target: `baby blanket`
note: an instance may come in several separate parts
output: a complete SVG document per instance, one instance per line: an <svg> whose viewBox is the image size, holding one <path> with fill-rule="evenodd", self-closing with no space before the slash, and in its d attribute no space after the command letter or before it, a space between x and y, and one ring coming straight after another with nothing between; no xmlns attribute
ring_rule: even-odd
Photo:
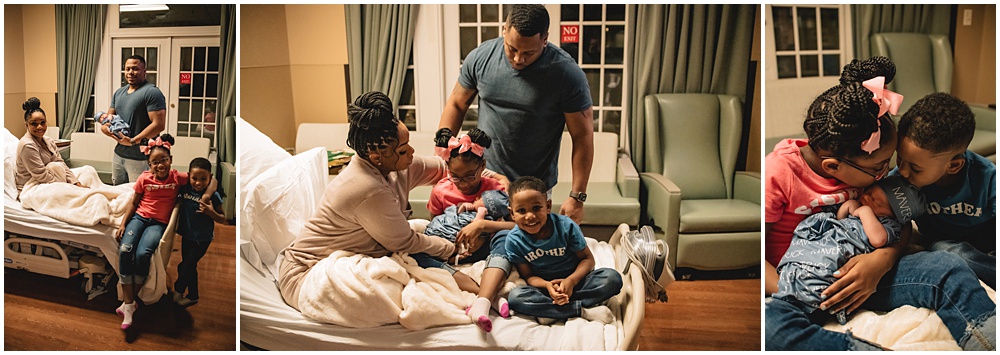
<svg viewBox="0 0 1000 355"><path fill-rule="evenodd" d="M19 196L22 206L58 220L77 225L90 226L101 224L112 226L118 226L133 195L132 184L124 184L116 186L105 185L99 178L95 169L90 166L85 166L71 169L78 178L81 184L89 188L83 188L66 183L50 183L40 184L30 180L23 188Z"/></svg>

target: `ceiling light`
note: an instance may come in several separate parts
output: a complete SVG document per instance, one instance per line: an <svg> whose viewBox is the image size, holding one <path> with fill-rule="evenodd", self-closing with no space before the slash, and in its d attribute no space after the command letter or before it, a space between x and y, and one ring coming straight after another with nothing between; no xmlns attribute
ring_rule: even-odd
<svg viewBox="0 0 1000 355"><path fill-rule="evenodd" d="M164 4L137 4L133 5L120 5L120 12L141 12L164 11L168 11L169 7Z"/></svg>

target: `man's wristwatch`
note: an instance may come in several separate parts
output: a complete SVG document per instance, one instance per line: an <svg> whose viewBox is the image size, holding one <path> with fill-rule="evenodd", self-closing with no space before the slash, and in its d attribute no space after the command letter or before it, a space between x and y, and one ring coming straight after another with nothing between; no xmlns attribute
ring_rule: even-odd
<svg viewBox="0 0 1000 355"><path fill-rule="evenodd" d="M570 192L569 197L573 198L579 201L580 202L585 202L587 198L587 194L584 192Z"/></svg>

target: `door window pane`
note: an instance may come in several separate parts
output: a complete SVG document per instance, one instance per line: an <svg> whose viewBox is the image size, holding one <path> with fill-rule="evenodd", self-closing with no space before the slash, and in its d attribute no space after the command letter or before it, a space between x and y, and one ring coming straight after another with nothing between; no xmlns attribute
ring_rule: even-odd
<svg viewBox="0 0 1000 355"><path fill-rule="evenodd" d="M584 21L602 21L602 5L598 4L585 4L583 12L584 12Z"/></svg>
<svg viewBox="0 0 1000 355"><path fill-rule="evenodd" d="M814 50L818 49L817 42L817 36L816 9L811 7L799 7L797 11L799 27L799 45L800 50Z"/></svg>
<svg viewBox="0 0 1000 355"><path fill-rule="evenodd" d="M600 84L601 74L600 76L601 69L584 69L584 72L587 78L590 88L593 103L600 103Z"/></svg>
<svg viewBox="0 0 1000 355"><path fill-rule="evenodd" d="M181 47L180 62L181 60L180 67L180 71L189 71L193 70L193 47Z"/></svg>
<svg viewBox="0 0 1000 355"><path fill-rule="evenodd" d="M580 6L576 4L562 4L560 13L561 21L579 21L580 11Z"/></svg>
<svg viewBox="0 0 1000 355"><path fill-rule="evenodd" d="M772 9L772 16L774 24L775 46L776 50L781 51L795 50L795 42L793 24L792 11L791 7L784 7L774 6Z"/></svg>
<svg viewBox="0 0 1000 355"><path fill-rule="evenodd" d="M609 110L603 111L602 130L600 131L607 132L612 132L616 133L620 132L621 126L621 111L615 110Z"/></svg>
<svg viewBox="0 0 1000 355"><path fill-rule="evenodd" d="M795 56L777 56L777 64L778 78L796 78L797 76L796 63Z"/></svg>
<svg viewBox="0 0 1000 355"><path fill-rule="evenodd" d="M481 28L481 36L483 42L487 40L492 39L499 37L499 31L498 27L488 26Z"/></svg>
<svg viewBox="0 0 1000 355"><path fill-rule="evenodd" d="M583 59L582 64L600 64L601 58L601 53L602 45L601 47L602 26L583 26L581 41L583 45Z"/></svg>
<svg viewBox="0 0 1000 355"><path fill-rule="evenodd" d="M623 64L625 31L624 26L614 25L610 25L606 27L605 63L606 64Z"/></svg>
<svg viewBox="0 0 1000 355"><path fill-rule="evenodd" d="M814 55L800 55L801 65L801 77L814 77L819 76L819 69L818 56Z"/></svg>
<svg viewBox="0 0 1000 355"><path fill-rule="evenodd" d="M480 8L482 18L482 22L500 22L499 15L498 10L499 12L499 8L497 5L490 4L486 5L481 5L481 10Z"/></svg>
<svg viewBox="0 0 1000 355"><path fill-rule="evenodd" d="M462 27L459 29L460 33L460 43L461 57L463 61L467 56L471 50L475 49L479 44L477 36L477 27Z"/></svg>
<svg viewBox="0 0 1000 355"><path fill-rule="evenodd" d="M213 47L208 47L208 54L207 71L219 71L219 47Z"/></svg>
<svg viewBox="0 0 1000 355"><path fill-rule="evenodd" d="M607 4L605 13L607 21L625 21L625 5L621 4Z"/></svg>
<svg viewBox="0 0 1000 355"><path fill-rule="evenodd" d="M823 50L834 50L839 49L839 20L838 9L830 8L824 8L820 10L822 27L821 32Z"/></svg>
<svg viewBox="0 0 1000 355"><path fill-rule="evenodd" d="M459 21L463 23L468 23L477 22L477 5L471 4L460 4L459 7Z"/></svg>
<svg viewBox="0 0 1000 355"><path fill-rule="evenodd" d="M823 70L824 76L840 76L840 54L827 54L823 56Z"/></svg>
<svg viewBox="0 0 1000 355"><path fill-rule="evenodd" d="M207 51L205 47L195 47L194 52L194 71L205 71L206 67L206 60L207 62L206 53Z"/></svg>
<svg viewBox="0 0 1000 355"><path fill-rule="evenodd" d="M620 107L622 104L622 70L618 69L605 69L604 92L604 99L601 104L603 106L611 106Z"/></svg>

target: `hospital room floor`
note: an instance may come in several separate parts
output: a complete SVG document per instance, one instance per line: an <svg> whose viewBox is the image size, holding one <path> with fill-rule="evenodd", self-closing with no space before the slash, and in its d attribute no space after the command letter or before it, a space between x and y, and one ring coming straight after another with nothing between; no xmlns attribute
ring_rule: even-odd
<svg viewBox="0 0 1000 355"><path fill-rule="evenodd" d="M122 318L113 312L120 303L113 292L103 294L88 302L80 287L81 277L65 279L4 268L4 350L236 350L236 259L235 226L216 224L215 239L199 265L201 299L198 304L187 308L176 306L167 295L155 304L139 307L133 328L127 333L119 329ZM167 271L171 289L180 258L180 238L176 238L172 256Z"/></svg>
<svg viewBox="0 0 1000 355"><path fill-rule="evenodd" d="M718 280L678 281L668 287L668 303L647 304L645 310L645 319L640 332L639 350L733 350L756 351L761 350L761 293L760 279L746 280Z"/></svg>

